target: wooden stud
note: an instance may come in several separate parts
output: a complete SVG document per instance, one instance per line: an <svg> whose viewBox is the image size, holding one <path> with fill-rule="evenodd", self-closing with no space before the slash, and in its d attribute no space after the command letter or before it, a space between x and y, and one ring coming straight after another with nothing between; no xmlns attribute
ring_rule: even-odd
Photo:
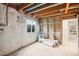
<svg viewBox="0 0 79 59"><path fill-rule="evenodd" d="M48 25L49 21L49 18L47 18L47 35L49 40L49 23Z"/></svg>
<svg viewBox="0 0 79 59"><path fill-rule="evenodd" d="M62 18L61 15L59 21L60 19L60 43L62 44L63 43L62 40Z"/></svg>
<svg viewBox="0 0 79 59"><path fill-rule="evenodd" d="M54 28L54 33L53 36L55 40L56 38L56 33L55 35L56 31L56 26L55 22L56 18L54 17L53 16L53 21L54 25L53 23L54 27L53 30Z"/></svg>

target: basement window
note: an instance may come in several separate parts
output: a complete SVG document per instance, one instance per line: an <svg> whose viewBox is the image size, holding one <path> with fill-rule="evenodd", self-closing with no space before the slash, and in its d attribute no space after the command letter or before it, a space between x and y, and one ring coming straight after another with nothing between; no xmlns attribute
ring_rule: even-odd
<svg viewBox="0 0 79 59"><path fill-rule="evenodd" d="M35 25L32 25L32 32L35 32Z"/></svg>
<svg viewBox="0 0 79 59"><path fill-rule="evenodd" d="M27 20L27 32L35 32L35 28L36 22L32 20Z"/></svg>
<svg viewBox="0 0 79 59"><path fill-rule="evenodd" d="M31 32L31 25L27 24L27 32Z"/></svg>

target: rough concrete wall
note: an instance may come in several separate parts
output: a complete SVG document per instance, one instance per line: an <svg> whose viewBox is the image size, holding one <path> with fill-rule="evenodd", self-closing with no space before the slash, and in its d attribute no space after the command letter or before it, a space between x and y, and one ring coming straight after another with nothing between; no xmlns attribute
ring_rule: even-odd
<svg viewBox="0 0 79 59"><path fill-rule="evenodd" d="M8 15L9 16L8 19L8 26L6 26L4 27L4 31L0 33L0 55L4 55L12 52L21 47L29 44L35 41L36 41L36 35L35 37L36 33L29 33L25 32L27 31L26 27L27 28L25 24L26 22L25 23L21 23L16 21L17 19L17 14L18 14L16 10L12 8L7 9L9 10ZM24 18L27 20L27 17ZM1 8L0 7L0 9L1 9Z"/></svg>
<svg viewBox="0 0 79 59"><path fill-rule="evenodd" d="M36 21L36 20L31 18L31 19L27 17L28 18L24 18L26 19L24 26L25 29L23 29L24 33L23 31L23 46L27 45L28 44L37 40L36 38L37 38L38 29L37 28L38 25L36 23L35 28L35 32L32 32L28 33L27 30L27 21L30 20L37 22Z"/></svg>
<svg viewBox="0 0 79 59"><path fill-rule="evenodd" d="M0 23L4 23L5 25L5 17L6 7L7 6L0 4Z"/></svg>

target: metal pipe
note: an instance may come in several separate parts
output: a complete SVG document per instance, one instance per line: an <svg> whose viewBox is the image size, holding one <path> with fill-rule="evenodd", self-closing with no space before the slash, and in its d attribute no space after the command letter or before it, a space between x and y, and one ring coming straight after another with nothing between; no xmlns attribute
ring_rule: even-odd
<svg viewBox="0 0 79 59"><path fill-rule="evenodd" d="M6 4L6 24L5 24L7 27L8 23L8 4Z"/></svg>

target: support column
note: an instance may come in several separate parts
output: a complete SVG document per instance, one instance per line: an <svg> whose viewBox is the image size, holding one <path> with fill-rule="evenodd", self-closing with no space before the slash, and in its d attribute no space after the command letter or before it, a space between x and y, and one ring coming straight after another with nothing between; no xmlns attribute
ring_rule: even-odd
<svg viewBox="0 0 79 59"><path fill-rule="evenodd" d="M54 28L54 35L53 33L54 41L55 39L56 33L55 35L56 31L56 27L55 20L56 20L54 16L53 19L53 21L54 25L53 23L54 27L53 30Z"/></svg>
<svg viewBox="0 0 79 59"><path fill-rule="evenodd" d="M47 18L47 37L49 40L49 23L48 25L49 21L49 18Z"/></svg>
<svg viewBox="0 0 79 59"><path fill-rule="evenodd" d="M60 17L60 43L62 44L63 43L62 38L62 17Z"/></svg>

